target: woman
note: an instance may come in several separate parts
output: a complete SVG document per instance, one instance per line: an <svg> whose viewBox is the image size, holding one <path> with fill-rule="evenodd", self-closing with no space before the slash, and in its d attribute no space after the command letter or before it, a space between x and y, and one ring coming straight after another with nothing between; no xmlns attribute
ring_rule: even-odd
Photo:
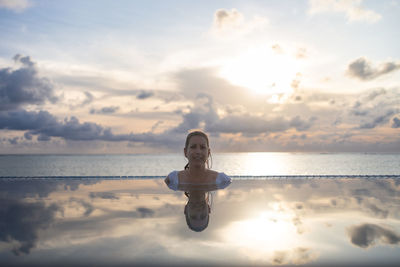
<svg viewBox="0 0 400 267"><path fill-rule="evenodd" d="M211 158L211 153L209 145L209 140L206 134L200 131L195 131L190 133L189 133L186 139L184 150L184 154L188 161L183 171L173 171L166 177L165 182L170 189L176 190L181 186L189 184L193 185L210 184L215 184L218 190L227 187L231 182L231 178L224 173L219 173L209 169L209 158Z"/></svg>
<svg viewBox="0 0 400 267"><path fill-rule="evenodd" d="M173 171L166 177L165 182L171 190L183 190L188 198L188 201L185 207L184 212L187 224L190 229L197 232L202 231L208 226L209 216L211 210L210 203L211 201L209 191L227 187L231 182L231 178L225 174L216 172L209 169L209 158L211 158L211 153L209 145L209 140L206 134L200 131L196 131L189 133L186 139L184 150L184 154L188 161L183 171Z"/></svg>

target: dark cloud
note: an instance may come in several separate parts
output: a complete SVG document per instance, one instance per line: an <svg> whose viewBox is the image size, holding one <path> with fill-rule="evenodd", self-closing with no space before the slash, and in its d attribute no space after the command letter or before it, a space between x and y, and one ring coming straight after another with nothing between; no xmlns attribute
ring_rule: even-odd
<svg viewBox="0 0 400 267"><path fill-rule="evenodd" d="M304 140L307 139L307 135L306 134L298 135L294 134L296 135L293 135L292 134L291 139L300 139Z"/></svg>
<svg viewBox="0 0 400 267"><path fill-rule="evenodd" d="M289 123L289 126L294 128L299 131L304 131L309 129L317 119L315 116L311 117L307 120L303 120L300 116L295 116L297 117L292 118Z"/></svg>
<svg viewBox="0 0 400 267"><path fill-rule="evenodd" d="M350 116L347 118L351 124L359 124L358 129L372 129L376 127L385 125L385 128L390 121L392 117L400 111L398 103L399 99L399 95L398 88L392 89L377 88L377 89L368 90L368 91L357 96L357 98L352 105L347 108ZM353 117L354 116L361 117L361 119Z"/></svg>
<svg viewBox="0 0 400 267"><path fill-rule="evenodd" d="M312 120L306 121L297 116L289 120L282 117L278 117L269 119L267 118L249 115L231 115L214 121L212 124L206 124L205 129L210 132L227 133L241 133L256 134L265 133L286 131L290 128L294 128L299 131L303 131L309 129L312 124Z"/></svg>
<svg viewBox="0 0 400 267"><path fill-rule="evenodd" d="M357 78L364 81L371 80L388 73L395 71L400 68L400 64L396 62L390 62L382 63L378 68L374 68L370 62L366 59L364 58L360 58L349 64L347 72L351 77Z"/></svg>
<svg viewBox="0 0 400 267"><path fill-rule="evenodd" d="M80 106L82 107L87 105L91 103L94 99L94 96L89 92L85 91L84 93L86 98L85 99L81 104Z"/></svg>
<svg viewBox="0 0 400 267"><path fill-rule="evenodd" d="M19 255L23 253L29 254L31 249L34 248L39 236L39 231L48 228L54 220L55 214L60 208L54 204L47 206L40 202L32 203L28 203L17 200L3 199L2 198L0 208L0 240L4 242L16 242L19 244L14 247L12 251L15 255Z"/></svg>
<svg viewBox="0 0 400 267"><path fill-rule="evenodd" d="M19 110L15 111L1 112L0 115L0 129L19 130L31 130L50 129L58 125L57 119L52 115L46 111L34 112L30 112L23 110Z"/></svg>
<svg viewBox="0 0 400 267"><path fill-rule="evenodd" d="M372 129L389 121L390 117L394 114L394 111L393 110L389 110L384 114L380 115L374 118L372 121L363 123L360 126L361 129Z"/></svg>
<svg viewBox="0 0 400 267"><path fill-rule="evenodd" d="M104 107L100 109L96 109L92 108L90 111L90 114L112 114L119 110L119 107L117 106L111 106L109 107Z"/></svg>
<svg viewBox="0 0 400 267"><path fill-rule="evenodd" d="M39 77L34 62L33 63L28 55L24 57L18 54L19 55L14 56L14 60L22 65L19 69L13 70L10 68L6 68L0 69L0 111L14 109L26 104L43 104L46 100L54 103L58 100L53 91L54 88L52 84L48 79Z"/></svg>
<svg viewBox="0 0 400 267"><path fill-rule="evenodd" d="M15 137L13 138L9 138L8 141L11 142L9 143L14 145L17 144L18 142L19 137Z"/></svg>
<svg viewBox="0 0 400 267"><path fill-rule="evenodd" d="M71 197L69 201L70 203L74 202L82 206L85 210L84 214L82 215L86 217L90 215L94 210L95 209L93 205L87 202L82 199Z"/></svg>
<svg viewBox="0 0 400 267"><path fill-rule="evenodd" d="M100 182L100 180L94 179L74 179L58 181L53 180L51 181L44 179L33 182L28 180L20 179L22 180L13 180L12 184L11 182L0 181L0 196L5 197L9 199L32 198L47 198L49 194L60 189L61 188L66 191L76 191L80 185L91 185Z"/></svg>
<svg viewBox="0 0 400 267"><path fill-rule="evenodd" d="M117 197L114 193L110 192L90 192L90 198L95 199L93 198L110 199L119 199L119 197Z"/></svg>
<svg viewBox="0 0 400 267"><path fill-rule="evenodd" d="M154 213L155 213L154 210L148 208L142 207L137 208L136 210L140 215L141 218L152 217L153 217Z"/></svg>
<svg viewBox="0 0 400 267"><path fill-rule="evenodd" d="M394 117L393 119L393 123L391 127L394 128L400 128L400 119L398 117Z"/></svg>
<svg viewBox="0 0 400 267"><path fill-rule="evenodd" d="M28 140L32 140L32 134L28 133L30 132L25 132L24 135L25 139Z"/></svg>
<svg viewBox="0 0 400 267"><path fill-rule="evenodd" d="M380 208L376 205L371 203L367 203L365 206L367 209L368 210L375 216L379 218L387 218L387 217L389 213L388 211Z"/></svg>
<svg viewBox="0 0 400 267"><path fill-rule="evenodd" d="M147 91L140 91L136 96L137 99L141 99L141 100L149 98L153 96L154 94L153 92Z"/></svg>
<svg viewBox="0 0 400 267"><path fill-rule="evenodd" d="M384 228L380 226L373 224L362 224L364 225L355 226L351 227L348 231L351 241L351 243L355 245L363 248L367 248L373 246L378 241L382 242L381 243L394 245L400 243L400 235L389 229Z"/></svg>
<svg viewBox="0 0 400 267"><path fill-rule="evenodd" d="M351 115L360 116L366 116L377 111L381 111L383 107L387 108L390 104L390 102L382 96L389 94L388 93L388 91L382 88L377 88L379 89L374 89L368 92L361 95L359 99L355 101L353 105L350 109L350 113ZM388 97L388 98L392 98L392 92L389 93L391 93ZM371 108L370 104L371 105L372 105L376 107L377 108Z"/></svg>
<svg viewBox="0 0 400 267"><path fill-rule="evenodd" d="M377 88L379 89L374 89L367 95L366 99L367 101L371 101L382 95L388 94L387 93L387 91L383 88Z"/></svg>
<svg viewBox="0 0 400 267"><path fill-rule="evenodd" d="M190 110L191 111L183 115L183 122L171 131L182 133L194 128L198 128L202 125L207 132L214 133L233 133L256 134L284 131L290 128L294 128L299 131L303 131L309 129L317 118L313 117L308 120L303 120L299 115L291 119L287 119L282 117L268 118L261 116L255 116L247 114L230 114L222 118L217 113L212 97L206 94L199 94L197 98L196 106Z"/></svg>
<svg viewBox="0 0 400 267"><path fill-rule="evenodd" d="M131 134L119 135L114 135L110 129L95 123L89 122L80 123L76 117L72 117L61 122L51 114L46 111L35 112L31 112L23 110L19 110L0 113L0 129L19 130L28 131L27 136L38 135L38 140L47 141L52 137L60 137L67 140L82 141L98 140L109 141L138 141L138 142L155 140L154 139L152 134L135 135Z"/></svg>
<svg viewBox="0 0 400 267"><path fill-rule="evenodd" d="M187 133L188 130L196 128L199 128L201 123L204 123L208 125L213 123L219 118L214 108L214 103L212 97L206 94L198 94L196 98L196 103L194 107L191 107L189 112L182 115L183 121L176 127L168 131L172 133Z"/></svg>

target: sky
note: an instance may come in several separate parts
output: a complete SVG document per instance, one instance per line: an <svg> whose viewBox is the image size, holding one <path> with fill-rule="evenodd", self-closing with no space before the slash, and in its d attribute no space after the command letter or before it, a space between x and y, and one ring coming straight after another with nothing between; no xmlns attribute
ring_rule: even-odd
<svg viewBox="0 0 400 267"><path fill-rule="evenodd" d="M173 153L182 151L187 133L197 128L209 134L211 150L215 152L361 152L391 153L400 151L400 36L400 1L348 1L344 0L308 1L114 1L92 1L0 0L0 153L83 153Z"/></svg>

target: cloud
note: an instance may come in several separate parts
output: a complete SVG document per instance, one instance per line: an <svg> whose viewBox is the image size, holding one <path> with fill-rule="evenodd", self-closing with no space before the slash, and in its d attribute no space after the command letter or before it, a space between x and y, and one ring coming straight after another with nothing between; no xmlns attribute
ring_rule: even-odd
<svg viewBox="0 0 400 267"><path fill-rule="evenodd" d="M15 241L19 244L14 247L12 251L15 255L19 255L22 253L29 254L31 249L34 247L38 239L39 233L40 230L48 228L54 220L55 214L60 208L54 204L47 206L40 202L32 203L28 203L18 200L2 199L0 209L0 240L4 242L11 242Z"/></svg>
<svg viewBox="0 0 400 267"><path fill-rule="evenodd" d="M363 225L355 226L351 227L348 231L351 241L351 243L355 245L363 248L367 248L373 246L378 241L384 244L388 244L393 245L400 243L400 235L393 231L374 224L361 224Z"/></svg>
<svg viewBox="0 0 400 267"><path fill-rule="evenodd" d="M153 92L147 91L140 91L136 96L137 99L146 99L151 97L155 94Z"/></svg>
<svg viewBox="0 0 400 267"><path fill-rule="evenodd" d="M35 183L31 183L31 181L22 179L20 180L16 180L12 183L8 183L3 181L0 185L0 195L5 198L10 199L18 200L22 198L48 198L49 194L61 189L65 191L76 191L80 185L91 185L101 182L97 179L68 179L51 183L46 179L40 180L35 181Z"/></svg>
<svg viewBox="0 0 400 267"><path fill-rule="evenodd" d="M214 13L213 24L211 31L217 35L221 35L225 37L228 35L235 36L239 36L253 32L254 30L262 28L269 23L266 18L262 17L255 16L250 20L245 20L243 14L235 9L228 10L224 9L219 9Z"/></svg>
<svg viewBox="0 0 400 267"><path fill-rule="evenodd" d="M13 138L9 138L8 141L11 142L9 143L14 145L17 144L18 142L19 137L15 137Z"/></svg>
<svg viewBox="0 0 400 267"><path fill-rule="evenodd" d="M119 110L119 107L117 106L112 106L108 107L104 107L100 109L97 109L97 110L93 108L90 110L90 114L112 114Z"/></svg>
<svg viewBox="0 0 400 267"><path fill-rule="evenodd" d="M84 200L79 198L71 197L69 200L70 203L72 203L74 202L83 207L85 211L83 214L83 216L88 217L95 209L93 205L85 201Z"/></svg>
<svg viewBox="0 0 400 267"><path fill-rule="evenodd" d="M31 1L27 0L0 0L0 8L4 8L15 11L16 12L21 12L26 9L32 6L32 5Z"/></svg>
<svg viewBox="0 0 400 267"><path fill-rule="evenodd" d="M393 123L391 127L394 128L400 128L400 119L398 117L394 117L393 119Z"/></svg>
<svg viewBox="0 0 400 267"><path fill-rule="evenodd" d="M372 129L389 121L390 117L394 114L394 111L393 110L389 110L385 113L376 117L371 121L370 122L362 123L360 126L361 129Z"/></svg>
<svg viewBox="0 0 400 267"><path fill-rule="evenodd" d="M199 94L196 99L196 105L190 109L188 113L183 114L183 122L169 131L173 132L186 133L188 130L198 128L204 128L207 132L216 134L223 133L264 134L265 133L285 131L291 128L295 128L299 131L303 131L309 129L313 124L316 119L315 117L305 120L298 116L296 116L290 119L279 116L269 118L262 116L256 116L249 114L229 114L224 117L218 115L213 99L210 95L204 94Z"/></svg>
<svg viewBox="0 0 400 267"><path fill-rule="evenodd" d="M242 24L244 19L242 14L237 11L235 8L230 11L223 9L219 9L215 12L214 17L214 22L213 26L218 29L234 28L239 26Z"/></svg>
<svg viewBox="0 0 400 267"><path fill-rule="evenodd" d="M361 6L363 0L356 0L352 1L344 0L309 0L309 14L313 15L316 14L336 12L337 13L344 13L346 16L348 21L351 22L360 21L364 21L370 23L375 23L381 19L381 15L372 10L368 10Z"/></svg>
<svg viewBox="0 0 400 267"><path fill-rule="evenodd" d="M253 111L258 110L260 105L265 105L265 99L254 94L249 93L248 89L239 86L235 86L225 79L218 76L219 69L215 68L194 68L190 69L183 69L173 75L180 93L187 99L196 99L199 94L206 94L212 96L213 100L218 103L222 103L225 105L235 105L246 106L246 110Z"/></svg>
<svg viewBox="0 0 400 267"><path fill-rule="evenodd" d="M366 98L367 101L371 101L382 95L384 95L388 92L383 88L379 88L379 89L372 90L368 95Z"/></svg>
<svg viewBox="0 0 400 267"><path fill-rule="evenodd" d="M14 109L27 104L36 104L34 105L43 104L46 100L55 103L58 99L54 94L53 89L54 89L52 84L48 79L39 77L34 62L33 63L28 55L24 57L18 54L14 56L14 60L22 65L19 69L13 70L6 68L0 69L0 111Z"/></svg>
<svg viewBox="0 0 400 267"><path fill-rule="evenodd" d="M86 105L91 103L92 102L94 98L92 94L89 92L85 91L84 93L86 98L81 104L80 106L82 107Z"/></svg>
<svg viewBox="0 0 400 267"><path fill-rule="evenodd" d="M130 142L143 143L149 146L157 146L161 145L166 147L175 149L181 145L179 135L183 139L189 130L197 128L201 128L213 134L226 133L241 133L245 135L255 135L273 132L285 131L292 128L302 131L309 129L317 118L312 117L306 120L298 116L291 118L257 116L241 112L229 113L224 116L219 115L215 104L212 97L206 94L198 94L194 101L195 105L189 108L189 112L182 113L182 122L176 126L168 129L158 134L150 132L139 134L114 134L111 129L96 123L90 122L80 122L78 118L72 116L61 121L53 115L46 111L35 111L17 110L0 112L0 129L14 130L19 131L25 131L23 135L26 140L32 140L33 136L37 136L37 141L49 141L53 137L61 138L65 140L80 141L93 141L95 140L113 142L121 142L125 141ZM92 113L111 112L116 109L112 108L110 110L106 109L92 111Z"/></svg>
<svg viewBox="0 0 400 267"><path fill-rule="evenodd" d="M345 105L349 105L344 109L347 109L350 116L347 117L347 121L353 124L359 124L358 129L372 129L378 126L385 125L391 120L392 116L400 112L399 105L398 107L399 95L398 88L391 89L377 88L368 91L357 96L354 102L352 101Z"/></svg>
<svg viewBox="0 0 400 267"><path fill-rule="evenodd" d="M137 208L136 210L140 215L141 218L152 217L153 217L154 213L155 213L154 210L148 208L142 207Z"/></svg>
<svg viewBox="0 0 400 267"><path fill-rule="evenodd" d="M347 72L347 74L354 78L356 78L365 81L371 80L381 76L397 70L400 68L400 63L394 62L388 62L380 64L380 66L376 68L373 67L371 63L367 59L363 58L360 58L349 64Z"/></svg>
<svg viewBox="0 0 400 267"><path fill-rule="evenodd" d="M115 141L135 141L136 139L133 134L123 135L114 135L110 129L95 123L89 122L80 123L78 119L74 116L68 119L66 118L61 122L55 117L47 111L41 111L37 112L33 111L17 110L19 111L12 111L0 113L0 129L28 131L28 136L34 135L38 135L39 140L46 141L50 140L51 137L60 137L69 140L81 141L84 140L88 141L92 140Z"/></svg>
<svg viewBox="0 0 400 267"><path fill-rule="evenodd" d="M286 131L290 128L294 128L299 131L303 131L309 129L312 124L312 120L306 121L297 116L291 119L286 119L282 117L268 118L261 117L257 116L247 115L230 115L219 119L210 124L206 124L205 129L210 132L223 133L235 133L258 134L265 133Z"/></svg>
<svg viewBox="0 0 400 267"><path fill-rule="evenodd" d="M291 250L283 251L275 251L273 255L272 256L272 263L275 265L287 265L291 263L296 265L305 264L309 263L313 261L317 258L317 254L311 251L309 248L298 247Z"/></svg>
<svg viewBox="0 0 400 267"><path fill-rule="evenodd" d="M117 197L113 192L90 192L90 198L95 199L93 198L110 199L119 199L118 195Z"/></svg>

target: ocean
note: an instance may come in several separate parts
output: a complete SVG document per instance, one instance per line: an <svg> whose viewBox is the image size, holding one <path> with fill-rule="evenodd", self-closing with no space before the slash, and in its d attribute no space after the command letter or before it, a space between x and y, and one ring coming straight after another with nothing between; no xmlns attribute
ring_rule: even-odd
<svg viewBox="0 0 400 267"><path fill-rule="evenodd" d="M308 153L217 153L212 155L212 161L211 168L220 172L224 172L232 177L239 176L253 177L260 176L278 176L321 175L326 176L345 175L400 175L400 154L375 154L353 153L330 154ZM46 176L69 177L79 176L102 177L115 177L119 176L140 177L152 177L165 176L173 170L182 170L187 161L182 154L133 154L131 155L0 155L0 177L42 177Z"/></svg>

